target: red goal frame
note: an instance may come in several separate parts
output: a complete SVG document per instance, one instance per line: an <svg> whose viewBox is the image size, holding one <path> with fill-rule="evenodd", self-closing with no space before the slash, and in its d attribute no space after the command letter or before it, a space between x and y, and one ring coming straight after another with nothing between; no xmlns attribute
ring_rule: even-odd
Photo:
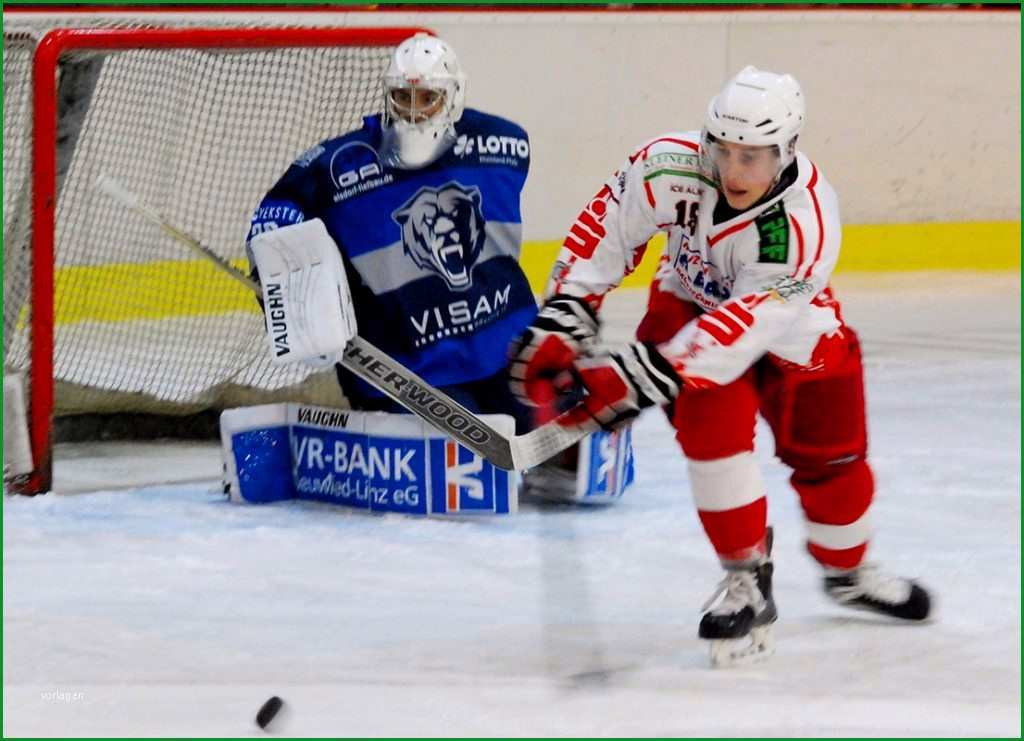
<svg viewBox="0 0 1024 741"><path fill-rule="evenodd" d="M57 65L62 56L79 50L184 49L228 49L315 48L349 46L394 46L418 32L433 33L430 29L415 27L348 28L330 27L264 27L246 28L152 28L72 28L51 30L44 35L35 48L32 66L32 181L31 210L32 230L30 385L28 418L33 470L27 477L12 483L12 489L26 495L49 491L52 484L52 462L54 392L53 365L54 317L54 275L57 193Z"/></svg>

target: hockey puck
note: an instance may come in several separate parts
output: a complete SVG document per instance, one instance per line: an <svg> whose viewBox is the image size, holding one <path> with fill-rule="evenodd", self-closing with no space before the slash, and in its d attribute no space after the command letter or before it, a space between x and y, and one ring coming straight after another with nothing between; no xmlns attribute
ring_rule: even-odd
<svg viewBox="0 0 1024 741"><path fill-rule="evenodd" d="M277 696L272 696L263 704L256 715L255 720L256 724L262 729L266 729L267 727L279 712L283 706L283 700Z"/></svg>

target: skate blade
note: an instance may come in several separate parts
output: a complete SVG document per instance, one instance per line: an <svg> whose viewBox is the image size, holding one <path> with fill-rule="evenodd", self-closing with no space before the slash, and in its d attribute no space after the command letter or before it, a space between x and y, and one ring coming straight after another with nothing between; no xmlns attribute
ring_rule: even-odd
<svg viewBox="0 0 1024 741"><path fill-rule="evenodd" d="M748 665L758 663L767 659L774 654L775 649L771 624L752 629L750 635L738 639L714 640L710 642L710 655L711 663L714 668L725 668Z"/></svg>

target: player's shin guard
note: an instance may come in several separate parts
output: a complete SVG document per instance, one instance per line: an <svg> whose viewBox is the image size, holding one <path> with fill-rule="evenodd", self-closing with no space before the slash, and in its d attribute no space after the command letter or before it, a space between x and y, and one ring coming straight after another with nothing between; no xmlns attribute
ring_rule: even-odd
<svg viewBox="0 0 1024 741"><path fill-rule="evenodd" d="M765 489L754 453L754 428L758 402L753 373L749 372L732 383L711 389L681 393L675 405L673 420L677 438L688 460L692 492L703 527L722 562L743 561L756 554L764 538L766 521Z"/></svg>
<svg viewBox="0 0 1024 741"><path fill-rule="evenodd" d="M791 482L799 495L806 516L807 530L807 548L812 557L826 568L851 569L862 563L871 535L870 506L874 490L873 479L870 468L865 461L857 461L824 469L817 472L797 471L791 476Z"/></svg>
<svg viewBox="0 0 1024 741"><path fill-rule="evenodd" d="M764 484L754 454L750 452L743 452L723 459L708 461L688 461L692 492L702 525L723 565L746 562L757 558L766 552L765 542L767 507Z"/></svg>

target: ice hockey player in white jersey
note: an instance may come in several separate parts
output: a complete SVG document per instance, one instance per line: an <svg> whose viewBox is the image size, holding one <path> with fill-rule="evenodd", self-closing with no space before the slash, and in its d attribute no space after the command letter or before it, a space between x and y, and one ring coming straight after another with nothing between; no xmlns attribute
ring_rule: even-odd
<svg viewBox="0 0 1024 741"><path fill-rule="evenodd" d="M575 409L572 422L615 428L652 406L665 406L688 463L692 492L703 527L726 572L699 625L699 636L710 641L713 663L724 664L768 655L776 609L772 591L771 529L767 525L765 489L754 453L755 417L760 411L773 430L778 457L794 470L790 479L806 518L808 552L823 568L823 590L838 603L907 621L923 621L930 613L929 592L913 581L884 574L864 561L871 534L869 510L875 487L868 462L862 364L857 334L846 324L828 283L840 253L840 222L837 196L819 168L795 147L806 116L803 92L794 77L746 67L709 103L702 131L664 134L641 145L600 189L579 216L564 243L537 319L513 348L512 386L524 402L542 406L558 396L573 378L589 394ZM667 245L635 343L615 350L598 345L598 317L603 296L638 265L650 237L667 231Z"/></svg>

